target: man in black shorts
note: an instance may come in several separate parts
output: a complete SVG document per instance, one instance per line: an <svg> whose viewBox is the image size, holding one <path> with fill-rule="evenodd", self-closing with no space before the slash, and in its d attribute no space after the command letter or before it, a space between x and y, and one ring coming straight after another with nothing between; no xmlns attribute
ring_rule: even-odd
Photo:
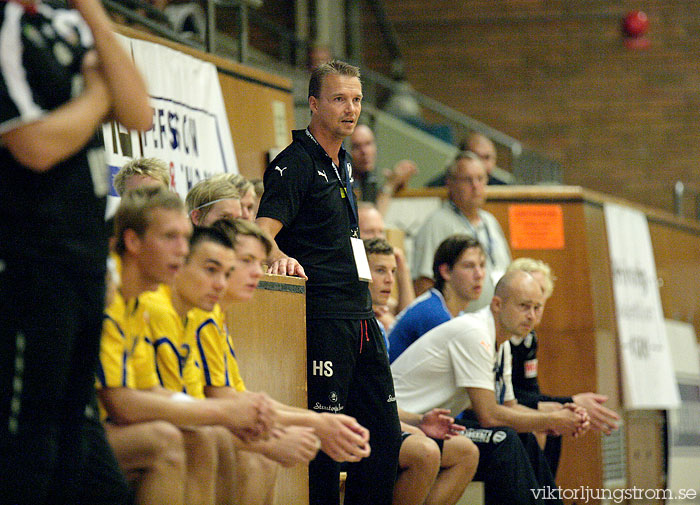
<svg viewBox="0 0 700 505"><path fill-rule="evenodd" d="M94 408L94 384L104 301L107 243L107 231L104 223L105 197L110 185L103 150L94 139L95 130L110 115L130 129L147 129L152 117L145 86L128 55L113 35L110 22L98 0L71 0L77 11L56 8L31 0L0 2L0 202L0 476L0 495L4 503L23 504L119 504L129 501L129 491L109 449Z"/></svg>
<svg viewBox="0 0 700 505"><path fill-rule="evenodd" d="M366 262L363 243L359 240L357 208L352 191L352 165L342 145L343 139L353 132L361 111L362 89L357 68L337 60L320 66L313 72L309 86L310 123L307 129L293 132L293 141L268 167L264 176L264 191L256 222L277 241L268 273L307 276L307 368L309 408L321 412L345 413L352 416L371 433L371 456L366 432L358 432L355 453L350 459L345 495L346 505L390 505L392 498L400 441L400 432L393 385L381 334L373 315L367 282L359 278L357 263ZM310 465L310 503L315 504L338 504L338 465L322 452Z"/></svg>

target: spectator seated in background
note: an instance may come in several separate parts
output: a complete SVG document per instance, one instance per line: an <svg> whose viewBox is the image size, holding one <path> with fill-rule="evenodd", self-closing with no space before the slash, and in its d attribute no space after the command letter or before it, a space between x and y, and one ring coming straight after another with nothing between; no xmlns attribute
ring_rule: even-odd
<svg viewBox="0 0 700 505"><path fill-rule="evenodd" d="M218 454L226 458L227 452L218 448L227 430L218 425L244 432L251 438L264 436L271 428L273 409L264 396L206 401L193 399L164 390L158 384L155 364L146 341L148 315L137 298L145 292L156 289L160 282L169 282L182 265L187 252L191 226L179 197L163 187L134 189L125 194L115 216L116 251L121 259L121 286L105 313L98 377L99 398L107 416L106 431L120 463L127 474L136 478L138 503L213 503ZM183 474L182 450L186 453L186 475Z"/></svg>
<svg viewBox="0 0 700 505"><path fill-rule="evenodd" d="M396 264L396 275L398 299L390 298L387 304L391 314L394 315L406 308L415 298L415 294L412 282L410 268L404 253L400 248L394 247L394 253ZM382 215L372 203L366 202L358 202L358 217L360 232L361 239L386 238L384 221ZM385 325L385 330L389 331L390 327Z"/></svg>
<svg viewBox="0 0 700 505"><path fill-rule="evenodd" d="M472 132L460 146L463 151L470 151L475 153L483 162L488 175L487 185L504 185L512 183L512 175L506 171L502 170L497 167L497 152L494 143L487 137L477 132Z"/></svg>
<svg viewBox="0 0 700 505"><path fill-rule="evenodd" d="M453 419L448 416L449 410L434 409L422 416L406 412L398 408L403 434L399 457L399 475L394 488L393 503L397 505L416 505L427 504L452 505L457 502L475 473L478 462L478 449L467 437L453 436L459 428L453 424ZM390 295L396 269L396 265L392 247L384 238L372 238L364 241L373 282L370 287L375 315L378 307L384 307ZM386 312L381 312L377 317L383 332L383 327L380 318Z"/></svg>
<svg viewBox="0 0 700 505"><path fill-rule="evenodd" d="M242 217L242 208L240 192L227 178L215 176L208 179L201 180L190 189L185 200L192 223L197 226L209 226L220 218L233 219Z"/></svg>
<svg viewBox="0 0 700 505"><path fill-rule="evenodd" d="M391 363L414 342L429 330L455 317L465 310L469 304L480 297L485 279L485 256L482 248L477 240L467 235L454 235L445 239L436 250L433 262L433 275L436 280L435 287L420 296L397 317L395 324L389 333L389 354Z"/></svg>
<svg viewBox="0 0 700 505"><path fill-rule="evenodd" d="M502 185L511 184L515 181L513 175L497 166L497 152L494 143L487 137L477 132L472 132L465 140L460 143L459 149L463 151L470 151L474 153L481 159L485 166L488 176L487 185ZM431 187L440 186L445 186L446 182L446 174L441 174L426 185Z"/></svg>
<svg viewBox="0 0 700 505"><path fill-rule="evenodd" d="M448 200L440 208L430 215L416 234L413 267L413 276L416 283L416 294L419 295L434 285L432 267L434 254L439 244L447 237L454 234L466 234L478 240L486 254L487 268L487 275L480 298L468 306L468 311L478 310L490 304L495 284L505 271L511 260L508 244L498 222L494 216L482 208L486 200L486 172L483 162L472 152L460 152L448 168L447 175Z"/></svg>
<svg viewBox="0 0 700 505"><path fill-rule="evenodd" d="M163 161L157 158L136 158L125 164L117 173L114 178L114 187L119 196L123 195L126 191L140 187L164 185L168 189L170 182L170 173L167 164Z"/></svg>
<svg viewBox="0 0 700 505"><path fill-rule="evenodd" d="M401 160L390 170L385 170L383 174L384 183L380 183L380 177L376 171L377 148L375 138L371 129L365 125L358 125L350 138L351 145L350 149L353 161L353 189L357 194L359 201L374 203L381 214L386 215L391 199L397 192L406 187L409 181L417 172L416 164L409 160Z"/></svg>
<svg viewBox="0 0 700 505"><path fill-rule="evenodd" d="M519 403L530 408L544 410L560 408L560 404L572 403L586 409L590 418L591 428L609 434L618 427L617 422L620 418L618 414L602 405L608 400L607 396L591 392L578 393L572 396L551 396L541 393L538 382L538 363L537 358L538 338L534 330L523 338L515 336L510 337L510 346L513 359L512 366L513 371L512 380L515 396ZM555 279L549 265L540 260L529 258L518 258L509 265L508 271L527 271L540 285L545 299L536 315L535 328L540 324L546 302L552 294ZM556 435L539 434L538 438L553 474L556 475L561 451L561 437Z"/></svg>
<svg viewBox="0 0 700 505"><path fill-rule="evenodd" d="M467 427L466 434L480 448L479 464L475 479L485 481L486 503L495 505L540 503L532 494L531 489L556 487L552 474L531 431L548 431L564 435L579 435L590 426L585 410L570 403L554 411L542 412L519 405L515 399L511 382L511 357L508 339L512 336L525 337L534 325L537 311L543 302L542 290L535 280L526 272L509 272L499 281L491 305L478 312L465 314L434 328L421 337L391 364L395 384L398 404L411 412L424 413L434 408L446 408L453 412L466 411L459 422Z"/></svg>

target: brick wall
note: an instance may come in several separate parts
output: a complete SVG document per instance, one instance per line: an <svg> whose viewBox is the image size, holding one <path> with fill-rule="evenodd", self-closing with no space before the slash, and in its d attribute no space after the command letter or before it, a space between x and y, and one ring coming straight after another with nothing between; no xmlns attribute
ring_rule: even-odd
<svg viewBox="0 0 700 505"><path fill-rule="evenodd" d="M564 166L564 183L578 185L672 211L672 185L677 179L700 188L700 17L694 2L677 0L615 1L585 0L432 0L383 0L396 30L407 67L408 79L416 89L521 140L525 146L553 158ZM633 8L642 8L650 18L649 49L632 51L624 47L620 28L623 15ZM368 12L364 20L363 46L365 65L389 74L387 55L380 42L375 21Z"/></svg>

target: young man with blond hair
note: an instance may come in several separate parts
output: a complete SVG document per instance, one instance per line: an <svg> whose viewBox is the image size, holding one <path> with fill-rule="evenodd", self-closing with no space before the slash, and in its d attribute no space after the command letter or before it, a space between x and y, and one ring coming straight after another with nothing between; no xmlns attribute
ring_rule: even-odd
<svg viewBox="0 0 700 505"><path fill-rule="evenodd" d="M188 212L193 224L197 226L209 226L219 219L235 219L242 216L241 195L239 191L223 173L200 181L191 188L187 195L185 200Z"/></svg>
<svg viewBox="0 0 700 505"><path fill-rule="evenodd" d="M106 430L125 472L140 474L136 493L142 503L213 503L218 449L224 427L258 436L268 431L271 424L272 409L264 397L235 398L223 400L195 400L166 391L159 386L154 362L146 340L148 315L139 298L147 291L155 290L161 282L169 282L182 266L187 253L191 226L179 197L161 186L128 191L124 196L115 216L116 253L121 257L121 285L112 304L107 308L100 355L101 366L98 375L99 396L107 417ZM177 459L178 447L188 456L184 483L177 478L177 472L167 472ZM171 455L163 459L158 450L164 439L171 444Z"/></svg>
<svg viewBox="0 0 700 505"><path fill-rule="evenodd" d="M170 186L170 173L168 165L162 160L155 158L136 158L125 164L117 173L114 178L113 185L119 196L123 195L126 191L140 187L161 185L167 188Z"/></svg>
<svg viewBox="0 0 700 505"><path fill-rule="evenodd" d="M228 181L233 186L237 189L240 195L241 207L242 212L240 218L253 222L255 220L256 204L256 190L254 184L243 176L237 173L225 173L213 176L213 179L220 179Z"/></svg>

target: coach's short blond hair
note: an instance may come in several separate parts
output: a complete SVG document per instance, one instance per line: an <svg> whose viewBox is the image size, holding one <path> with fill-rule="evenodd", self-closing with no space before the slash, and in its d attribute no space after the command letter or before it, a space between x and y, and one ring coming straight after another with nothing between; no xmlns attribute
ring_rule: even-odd
<svg viewBox="0 0 700 505"><path fill-rule="evenodd" d="M178 195L161 186L138 188L127 191L122 197L114 218L114 235L116 239L115 249L118 254L122 255L126 250L124 236L125 230L132 229L139 237L143 237L149 225L152 211L159 208L184 212L184 204Z"/></svg>
<svg viewBox="0 0 700 505"><path fill-rule="evenodd" d="M114 179L114 186L118 194L121 195L126 191L126 182L129 177L136 175L148 176L162 183L167 188L169 187L170 177L169 167L163 160L156 158L137 158L128 162L119 170Z"/></svg>
<svg viewBox="0 0 700 505"><path fill-rule="evenodd" d="M544 295L546 300L552 295L556 278L553 274L551 267L546 263L537 259L522 257L524 258L518 258L511 262L507 269L508 272L517 270L527 272L527 273L540 272L544 275L545 282L544 289Z"/></svg>
<svg viewBox="0 0 700 505"><path fill-rule="evenodd" d="M241 196L239 191L227 178L217 175L210 178L200 181L191 188L186 197L185 203L190 214L195 210L200 210L199 223L203 221L210 210L213 204L221 200L234 199L240 200Z"/></svg>
<svg viewBox="0 0 700 505"><path fill-rule="evenodd" d="M360 79L361 77L360 71L358 67L349 64L340 60L331 60L320 65L313 71L309 81L308 96L311 97L319 98L323 82L326 76L331 75L336 75L348 77L354 77Z"/></svg>

